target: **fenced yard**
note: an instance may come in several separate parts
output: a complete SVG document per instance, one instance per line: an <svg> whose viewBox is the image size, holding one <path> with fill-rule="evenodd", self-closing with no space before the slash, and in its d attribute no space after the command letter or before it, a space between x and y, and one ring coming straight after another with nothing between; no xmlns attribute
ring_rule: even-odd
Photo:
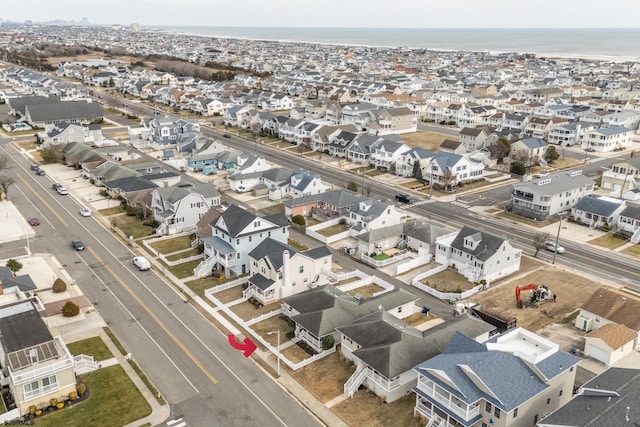
<svg viewBox="0 0 640 427"><path fill-rule="evenodd" d="M422 280L421 283L422 283L436 290L443 292L457 292L459 293L471 289L476 285L472 282L469 282L464 276L451 268L447 268L447 269Z"/></svg>
<svg viewBox="0 0 640 427"><path fill-rule="evenodd" d="M160 254L168 254L177 252L191 248L191 239L189 235L180 236L151 243L150 242L150 246Z"/></svg>
<svg viewBox="0 0 640 427"><path fill-rule="evenodd" d="M292 377L297 381L316 398L323 403L327 402L343 393L344 385L355 370L355 365L349 363L343 360L340 350L327 356L291 373Z"/></svg>
<svg viewBox="0 0 640 427"><path fill-rule="evenodd" d="M364 299L370 299L374 293L380 292L384 290L384 288L376 284L370 284L364 286L353 289L346 292L349 295L353 296L357 294Z"/></svg>
<svg viewBox="0 0 640 427"><path fill-rule="evenodd" d="M334 225L319 229L316 232L321 235L327 237L329 237L343 232L348 230L350 228L345 224L337 224L335 225Z"/></svg>
<svg viewBox="0 0 640 427"><path fill-rule="evenodd" d="M280 304L270 304L258 308L249 302L247 301L238 304L231 307L230 306L230 310L234 312L238 316L245 321L247 321L268 313L272 311L280 308ZM217 298L217 294L213 295Z"/></svg>
<svg viewBox="0 0 640 427"><path fill-rule="evenodd" d="M287 334L293 332L294 327L290 325L284 320L279 317L281 316L274 316L272 317L252 325L251 328L270 344L275 347L278 345L278 339L277 334L267 334L270 332L280 331L280 341L281 345L288 341Z"/></svg>

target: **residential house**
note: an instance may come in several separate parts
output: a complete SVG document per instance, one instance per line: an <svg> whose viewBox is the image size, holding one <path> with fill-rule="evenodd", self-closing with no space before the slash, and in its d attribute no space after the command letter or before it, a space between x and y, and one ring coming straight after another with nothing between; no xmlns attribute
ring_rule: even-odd
<svg viewBox="0 0 640 427"><path fill-rule="evenodd" d="M369 163L371 158L371 146L378 141L382 140L382 137L375 136L368 134L360 134L350 143L346 149L346 156L348 160L354 163ZM388 135L390 141L394 141L393 135Z"/></svg>
<svg viewBox="0 0 640 427"><path fill-rule="evenodd" d="M610 169L604 171L602 175L601 187L606 190L610 190L612 195L616 195L620 196L626 192L633 189L640 188L640 157L630 157L630 158L616 161L612 163Z"/></svg>
<svg viewBox="0 0 640 427"><path fill-rule="evenodd" d="M467 152L473 152L493 143L497 140L497 136L487 128L477 128L465 127L460 132L460 141L465 147Z"/></svg>
<svg viewBox="0 0 640 427"><path fill-rule="evenodd" d="M392 171L396 166L396 162L401 158L402 154L410 150L410 147L405 144L401 141L395 141L384 139L379 139L370 146L370 157L369 161L371 166L377 169Z"/></svg>
<svg viewBox="0 0 640 427"><path fill-rule="evenodd" d="M329 144L325 148L331 156L342 158L347 157L347 151L351 144L358 136L358 134L342 130L338 134L334 136Z"/></svg>
<svg viewBox="0 0 640 427"><path fill-rule="evenodd" d="M401 288L395 288L391 291L366 299L356 296L352 296L331 285L327 285L305 291L299 294L282 299L282 313L295 324L294 334L296 338L308 345L318 353L323 351L324 342L332 335L334 344L340 343L340 335L336 330L336 328L373 313L383 310L400 319L413 315L415 303L419 298Z"/></svg>
<svg viewBox="0 0 640 427"><path fill-rule="evenodd" d="M75 124L68 122L62 122L55 125L49 126L49 129L36 135L37 142L41 144L43 148L53 145L67 144L73 142L83 143L89 145L99 145L103 140L102 130L99 124L93 124L87 125Z"/></svg>
<svg viewBox="0 0 640 427"><path fill-rule="evenodd" d="M580 122L572 122L570 123L555 125L549 130L548 143L562 146L562 147L575 145L577 144L581 144L583 138L586 133L596 128Z"/></svg>
<svg viewBox="0 0 640 427"><path fill-rule="evenodd" d="M640 401L640 370L636 369L614 368L609 368L584 384L579 389L577 394L568 402L537 423L537 427L567 427L598 426L624 426L632 423L637 424L640 417L640 406L630 403Z"/></svg>
<svg viewBox="0 0 640 427"><path fill-rule="evenodd" d="M529 179L512 185L511 204L507 207L512 213L529 218L543 221L569 210L582 198L593 193L595 184L592 179L582 174L582 171L569 171L553 174L545 177Z"/></svg>
<svg viewBox="0 0 640 427"><path fill-rule="evenodd" d="M251 191L255 185L259 184L263 172L271 169L271 165L267 163L264 157L260 157L249 153L243 153L237 157L232 175L228 175L227 180L231 190L241 193L244 192Z"/></svg>
<svg viewBox="0 0 640 427"><path fill-rule="evenodd" d="M200 126L198 121L193 119L185 119L167 116L152 119L147 122L143 121L143 124L147 125L149 130L149 139L152 146L157 149L175 148L181 152L190 152L195 148L196 142L200 132Z"/></svg>
<svg viewBox="0 0 640 427"><path fill-rule="evenodd" d="M266 238L255 247L249 254L249 277L247 281L247 287L243 292L243 296L248 299L252 298L265 305L302 292L314 287L327 284L328 280L324 272L332 267L332 252L325 246L301 252L286 244L270 238Z"/></svg>
<svg viewBox="0 0 640 427"><path fill-rule="evenodd" d="M62 401L67 400L72 392L76 392L76 374L74 368L74 359L60 336L53 337L39 313L33 300L25 300L0 307L0 361L3 377L3 384L7 386L20 415L28 415L31 405L39 409L49 407L51 399Z"/></svg>
<svg viewBox="0 0 640 427"><path fill-rule="evenodd" d="M597 197L593 195L589 195L581 198L571 209L571 217L577 222L593 228L604 228L608 230L613 228L617 224L620 213L624 210L625 206L623 200L604 197Z"/></svg>
<svg viewBox="0 0 640 427"><path fill-rule="evenodd" d="M417 118L409 108L405 107L398 108L387 108L380 110L373 110L370 112L373 119L366 123L367 132L373 135L384 135L393 134L412 133L417 131Z"/></svg>
<svg viewBox="0 0 640 427"><path fill-rule="evenodd" d="M438 152L448 153L452 153L462 155L468 152L467 148L461 141L449 139L445 139L440 145Z"/></svg>
<svg viewBox="0 0 640 427"><path fill-rule="evenodd" d="M436 262L449 266L456 270L471 282L478 282L482 280L489 282L519 271L522 251L516 248L504 237L497 236L478 229L464 226L460 231L441 236L436 241Z"/></svg>
<svg viewBox="0 0 640 427"><path fill-rule="evenodd" d="M401 154L400 158L396 162L396 175L406 177L414 177L422 179L422 170L427 167L428 161L436 154L421 147L415 147ZM415 176L415 171L419 171L419 176Z"/></svg>
<svg viewBox="0 0 640 427"><path fill-rule="evenodd" d="M220 194L212 184L199 184L194 186L178 186L163 188L157 188L152 191L152 205L154 219L160 223L156 231L157 234L173 234L195 230L198 220L202 218L207 211L213 207L220 205Z"/></svg>
<svg viewBox="0 0 640 427"><path fill-rule="evenodd" d="M474 181L481 179L484 166L483 162L475 162L464 156L457 154L445 152L438 152L432 158L427 166L426 170L422 170L423 179L433 183L433 184L449 190L461 183Z"/></svg>
<svg viewBox="0 0 640 427"><path fill-rule="evenodd" d="M628 203L622 212L620 212L617 226L619 231L631 237L630 242L635 244L640 243L640 206Z"/></svg>
<svg viewBox="0 0 640 427"><path fill-rule="evenodd" d="M528 115L515 113L513 114L508 114L503 122L501 130L514 131L519 134L522 134L530 119Z"/></svg>
<svg viewBox="0 0 640 427"><path fill-rule="evenodd" d="M25 113L24 120L33 127L42 128L64 122L76 123L84 125L101 122L104 117L103 107L97 103L82 101L60 101L56 103L41 103L27 104L25 107Z"/></svg>
<svg viewBox="0 0 640 427"><path fill-rule="evenodd" d="M394 203L388 202L383 202L367 198L362 198L358 203L351 206L348 213L345 217L347 223L351 225L351 229L355 232L369 231L381 227L399 224L403 221L404 214L397 209Z"/></svg>
<svg viewBox="0 0 640 427"><path fill-rule="evenodd" d="M545 160L548 145L546 141L539 138L529 137L516 141L511 144L511 152L510 156L513 161L520 161L527 165L533 165Z"/></svg>
<svg viewBox="0 0 640 427"><path fill-rule="evenodd" d="M612 127L596 129L588 132L585 135L582 142L582 149L599 152L608 152L627 149L631 145L632 141L632 130L625 127L617 126L612 126Z"/></svg>
<svg viewBox="0 0 640 427"><path fill-rule="evenodd" d="M133 206L137 206L133 201L139 193L150 193L159 187L159 185L142 176L131 176L117 179L104 182L104 189L110 198L115 199L121 198L125 200L128 205Z"/></svg>
<svg viewBox="0 0 640 427"><path fill-rule="evenodd" d="M461 333L479 342L488 341L489 333L496 328L468 314L459 316L422 331L407 325L404 321L385 311L378 311L336 328L341 336L341 353L356 365L356 370L344 385L344 394L352 396L362 385L388 402L393 402L410 392L417 384L419 373L412 368L416 365L441 353L455 334Z"/></svg>
<svg viewBox="0 0 640 427"><path fill-rule="evenodd" d="M374 118L369 113L377 108L375 105L366 103L359 103L355 104L348 104L342 107L340 118L340 124L354 124L359 130L366 131L368 123ZM327 117L329 114L329 107L327 110Z"/></svg>
<svg viewBox="0 0 640 427"><path fill-rule="evenodd" d="M322 182L321 176L311 174L306 171L291 172L288 177L282 182L276 185L275 182L270 186L267 184L269 188L269 196L270 200L279 200L285 197L298 198L308 196L317 195L327 191L331 188ZM266 184L266 180L265 176L269 171L263 173L262 181Z"/></svg>
<svg viewBox="0 0 640 427"><path fill-rule="evenodd" d="M521 328L516 328L497 336L482 344L457 333L442 353L416 366L419 377L415 388L416 402L414 413L428 418L432 424L444 427L479 427L483 426L508 427L526 427L535 425L546 415L561 407L571 399L579 358L560 350L559 345Z"/></svg>
<svg viewBox="0 0 640 427"><path fill-rule="evenodd" d="M211 225L211 237L203 237L205 260L194 269L194 276L199 277L209 276L212 272L218 272L228 276L240 274L244 275L249 272L249 253L257 243L269 237L285 244L288 240L288 233L289 223L285 216L279 214L262 217L256 215L232 203Z"/></svg>
<svg viewBox="0 0 640 427"><path fill-rule="evenodd" d="M528 122L524 129L524 135L533 138L544 139L548 138L549 132L553 126L566 121L561 119L544 118L536 117L531 117Z"/></svg>
<svg viewBox="0 0 640 427"><path fill-rule="evenodd" d="M284 200L285 212L285 216L289 218L296 215L310 216L313 214L319 215L323 220L349 215L350 208L366 198L359 194L345 189L337 189L324 192L319 194L292 199Z"/></svg>

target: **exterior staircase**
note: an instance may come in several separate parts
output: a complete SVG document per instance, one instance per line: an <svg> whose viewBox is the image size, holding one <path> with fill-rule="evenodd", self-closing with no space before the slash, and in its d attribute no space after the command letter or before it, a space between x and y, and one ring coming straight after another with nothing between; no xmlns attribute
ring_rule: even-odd
<svg viewBox="0 0 640 427"><path fill-rule="evenodd" d="M217 256L210 256L201 262L194 270L194 277L204 277L209 275L217 261Z"/></svg>
<svg viewBox="0 0 640 427"><path fill-rule="evenodd" d="M74 369L83 373L94 371L98 369L98 365L95 361L93 356L90 356L82 354L73 357L74 363Z"/></svg>
<svg viewBox="0 0 640 427"><path fill-rule="evenodd" d="M367 377L367 368L365 364L360 365L344 385L344 393L350 397L353 397L353 393L354 395Z"/></svg>
<svg viewBox="0 0 640 427"><path fill-rule="evenodd" d="M435 414L432 414L432 416L426 426L427 427L447 427L447 421L440 417Z"/></svg>
<svg viewBox="0 0 640 427"><path fill-rule="evenodd" d="M630 243L635 244L636 244L640 243L640 227L639 229L635 231L630 240Z"/></svg>

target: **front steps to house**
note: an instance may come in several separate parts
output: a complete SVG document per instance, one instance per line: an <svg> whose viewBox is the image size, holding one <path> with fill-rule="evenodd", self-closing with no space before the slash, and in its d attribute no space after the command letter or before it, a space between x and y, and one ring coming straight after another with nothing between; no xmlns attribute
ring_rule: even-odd
<svg viewBox="0 0 640 427"><path fill-rule="evenodd" d="M214 257L209 257L202 261L194 270L194 275L196 278L200 277L204 277L209 275L217 261L217 256L212 256Z"/></svg>
<svg viewBox="0 0 640 427"><path fill-rule="evenodd" d="M367 376L367 369L365 365L360 365L344 385L344 394L352 397L362 384Z"/></svg>

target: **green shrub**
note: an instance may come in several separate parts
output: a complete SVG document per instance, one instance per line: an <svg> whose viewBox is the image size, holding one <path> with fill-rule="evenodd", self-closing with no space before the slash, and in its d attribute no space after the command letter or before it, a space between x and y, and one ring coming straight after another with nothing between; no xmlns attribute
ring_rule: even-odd
<svg viewBox="0 0 640 427"><path fill-rule="evenodd" d="M510 172L515 174L518 175L525 175L526 171L526 166L521 162L515 161L517 162L512 162L510 168Z"/></svg>
<svg viewBox="0 0 640 427"><path fill-rule="evenodd" d="M328 350L332 348L334 346L335 342L334 337L331 335L327 335L322 342L322 346L323 350Z"/></svg>
<svg viewBox="0 0 640 427"><path fill-rule="evenodd" d="M71 301L67 301L62 308L62 315L65 317L73 317L79 314L79 306Z"/></svg>
<svg viewBox="0 0 640 427"><path fill-rule="evenodd" d="M54 282L52 286L52 291L55 293L60 293L66 291L67 287L66 283L60 278L57 278Z"/></svg>
<svg viewBox="0 0 640 427"><path fill-rule="evenodd" d="M307 224L303 215L296 215L292 217L292 223L302 226L304 226Z"/></svg>

